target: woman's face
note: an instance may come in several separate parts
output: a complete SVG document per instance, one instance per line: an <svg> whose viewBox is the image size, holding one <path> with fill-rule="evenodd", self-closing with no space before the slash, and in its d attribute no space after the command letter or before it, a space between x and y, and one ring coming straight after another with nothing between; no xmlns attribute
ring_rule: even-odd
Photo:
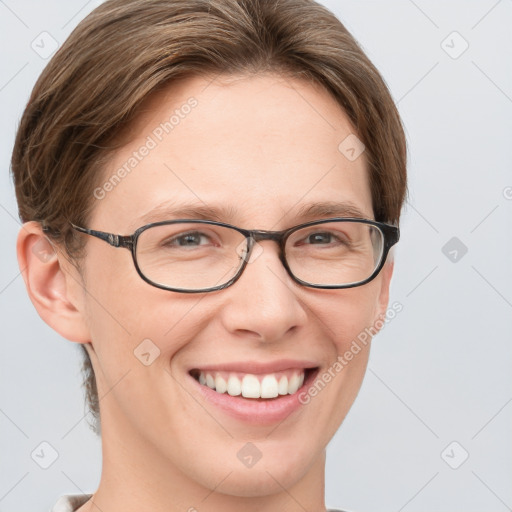
<svg viewBox="0 0 512 512"><path fill-rule="evenodd" d="M204 486L231 495L254 496L279 492L303 480L324 465L324 449L346 415L360 387L367 363L368 346L363 347L340 372L332 367L364 330L374 325L387 306L391 265L387 265L377 278L364 286L342 290L309 289L294 282L280 262L278 244L263 240L239 280L225 290L190 294L166 291L149 285L137 274L129 250L112 247L97 238L87 237L87 254L83 263L84 289L75 285L75 302L89 328L91 353L99 389L105 464L115 461L118 474L128 471L163 479L178 473L184 486ZM210 82L198 77L188 79L153 97L133 127L131 141L114 155L95 194L95 206L88 228L126 235L148 222L194 216L172 213L183 205L224 209L217 219L247 229L280 230L321 217L300 217L297 213L307 205L328 202L360 210L366 218L374 218L364 153L354 160L339 150L340 143L353 132L347 118L328 93L308 83L269 75L254 77L226 77ZM319 375L330 369L335 376L307 403L301 405L295 392L295 404L278 405L284 398L255 400L218 393L197 381L189 372L208 369L215 378L216 370L255 375L259 380L280 367L285 375L300 374L305 367L317 367ZM348 210L323 217L352 216ZM117 173L115 185L102 186ZM130 172L116 172L124 166Z"/></svg>

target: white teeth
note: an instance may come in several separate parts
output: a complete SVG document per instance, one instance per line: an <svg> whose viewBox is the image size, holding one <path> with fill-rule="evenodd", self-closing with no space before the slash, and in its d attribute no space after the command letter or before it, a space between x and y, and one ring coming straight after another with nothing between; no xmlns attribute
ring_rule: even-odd
<svg viewBox="0 0 512 512"><path fill-rule="evenodd" d="M234 375L230 375L228 379L227 386L227 391L229 395L233 396L237 396L241 394L241 383L239 379L235 376Z"/></svg>
<svg viewBox="0 0 512 512"><path fill-rule="evenodd" d="M215 388L217 392L221 393L225 393L227 390L227 384L224 378L219 374L218 373L215 379Z"/></svg>
<svg viewBox="0 0 512 512"><path fill-rule="evenodd" d="M242 396L249 398L260 398L260 385L259 381L255 375L248 374L243 377L241 388L242 388Z"/></svg>
<svg viewBox="0 0 512 512"><path fill-rule="evenodd" d="M278 396L278 384L276 378L272 375L266 375L263 379L261 383L261 387L260 394L261 398L273 398Z"/></svg>
<svg viewBox="0 0 512 512"><path fill-rule="evenodd" d="M241 395L246 398L274 398L280 395L294 394L303 384L305 376L305 370L295 370L290 377L283 375L278 379L275 374L267 374L262 377L251 374L245 374L241 381L237 374L232 373L223 375L218 372L199 372L198 380L200 384L205 385L221 394L226 392L232 396L237 396Z"/></svg>
<svg viewBox="0 0 512 512"><path fill-rule="evenodd" d="M295 393L298 390L299 386L299 377L298 375L294 373L289 381L288 386L288 393L291 394Z"/></svg>
<svg viewBox="0 0 512 512"><path fill-rule="evenodd" d="M206 385L211 388L214 389L215 389L215 381L212 376L211 374L206 374Z"/></svg>
<svg viewBox="0 0 512 512"><path fill-rule="evenodd" d="M279 381L278 387L278 391L279 395L284 395L288 394L288 380L287 376L283 376Z"/></svg>

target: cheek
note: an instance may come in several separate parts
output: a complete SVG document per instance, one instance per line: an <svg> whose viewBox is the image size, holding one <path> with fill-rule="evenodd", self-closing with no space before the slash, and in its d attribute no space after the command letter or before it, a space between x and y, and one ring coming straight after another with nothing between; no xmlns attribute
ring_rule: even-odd
<svg viewBox="0 0 512 512"><path fill-rule="evenodd" d="M130 337L135 342L135 336L140 336L147 327L164 329L160 324L165 322L165 317L150 303L155 301L155 297L162 298L167 296L158 293L157 289L148 284L138 275L130 253L127 249L109 247L105 244L99 247L95 246L89 251L86 269L86 299L88 307L88 316L91 321L91 328L94 333L93 338L101 338L103 334L108 333L109 338L117 338Z"/></svg>
<svg viewBox="0 0 512 512"><path fill-rule="evenodd" d="M324 398L325 410L332 411L332 416L325 421L332 426L332 434L346 415L356 397L364 377L368 361L371 341L378 309L378 302L380 286L378 282L371 282L364 286L345 290L339 290L331 299L326 302L326 306L317 310L322 323L328 327L325 332L331 342L332 351L327 368L318 377L319 382L318 386ZM322 390L327 388L327 394Z"/></svg>
<svg viewBox="0 0 512 512"><path fill-rule="evenodd" d="M378 282L373 281L363 286L334 292L330 297L321 298L323 305L316 308L316 315L325 327L324 333L333 342L339 356L349 349L354 340L363 340L370 337L367 333L371 332L376 321L379 302L379 291L380 287Z"/></svg>
<svg viewBox="0 0 512 512"><path fill-rule="evenodd" d="M135 270L129 251L117 249L123 253L111 255L105 252L95 258L91 258L85 271L86 287L84 293L85 311L90 331L91 340L108 387L129 370L145 367L142 360L149 358L142 355L148 353L155 366L163 364L164 360L169 361L172 357L193 335L194 325L190 321L193 316L193 309L200 297L181 296L153 287L142 280ZM117 250L106 246L107 250Z"/></svg>
<svg viewBox="0 0 512 512"><path fill-rule="evenodd" d="M140 284L129 286L130 290L109 290L102 286L95 290L99 300L89 299L89 316L92 320L91 335L96 357L95 366L99 397L106 397L102 403L102 422L111 424L128 436L137 431L140 436L149 437L155 445L160 445L166 434L175 440L191 427L185 420L191 417L197 418L197 428L206 431L214 427L194 401L185 400L171 363L174 357L205 327L206 315L202 315L199 322L197 316L202 311L199 306L193 307L200 298L189 296L182 298L149 286L141 280ZM165 451L170 458L179 457L170 444ZM148 424L153 425L151 432L147 431Z"/></svg>

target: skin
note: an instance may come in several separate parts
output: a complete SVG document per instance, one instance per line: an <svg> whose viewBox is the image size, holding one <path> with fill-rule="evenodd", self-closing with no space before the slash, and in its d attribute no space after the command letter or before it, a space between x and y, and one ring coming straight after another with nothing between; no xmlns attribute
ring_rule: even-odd
<svg viewBox="0 0 512 512"><path fill-rule="evenodd" d="M228 416L204 400L188 383L186 368L231 361L271 361L283 358L308 359L326 371L366 327L372 326L386 311L393 265L389 261L375 280L363 286L344 290L324 290L302 287L291 279L278 259L278 245L271 241L260 242L262 251L233 286L213 293L183 294L153 288L137 275L129 252L89 236L81 275L62 252L47 243L37 223L29 221L19 233L18 256L29 295L43 320L68 340L85 344L92 358L100 398L103 457L102 475L98 491L79 511L105 510L199 511L324 510L325 447L339 427L358 393L367 365L369 344L308 404L278 425L254 426ZM316 85L280 76L262 75L207 79L191 77L152 97L131 129L132 139L115 154L104 174L106 180L139 148L158 125L194 95L199 104L115 188L95 203L88 228L128 235L144 223L140 217L162 202L175 200L238 207L239 215L222 220L246 228L279 230L304 222L296 217L297 209L305 203L323 201L350 202L372 220L373 214L365 154L351 162L337 149L342 139L355 131L334 98ZM160 349L160 354L150 366L143 365L132 352L147 337ZM251 469L243 466L236 454L249 440L260 450L262 457ZM39 255L43 247L49 256L41 259L32 248L37 244Z"/></svg>

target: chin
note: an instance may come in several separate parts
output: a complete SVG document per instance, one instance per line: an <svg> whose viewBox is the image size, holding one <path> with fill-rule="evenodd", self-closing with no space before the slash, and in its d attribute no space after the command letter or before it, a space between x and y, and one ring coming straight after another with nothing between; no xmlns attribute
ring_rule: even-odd
<svg viewBox="0 0 512 512"><path fill-rule="evenodd" d="M213 458L209 458L209 464L202 466L195 475L196 481L199 474L203 474L205 483L203 485L220 493L234 496L251 498L272 495L294 486L302 479L316 462L324 463L324 450L320 449L318 453L312 451L314 445L309 438L306 443L296 441L285 446L270 442L264 440L245 443L233 442L236 446L236 450L225 450L223 457L217 458L222 462L213 466ZM248 453L253 453L254 458L245 464L241 460ZM232 457L226 458L226 452L234 453Z"/></svg>

